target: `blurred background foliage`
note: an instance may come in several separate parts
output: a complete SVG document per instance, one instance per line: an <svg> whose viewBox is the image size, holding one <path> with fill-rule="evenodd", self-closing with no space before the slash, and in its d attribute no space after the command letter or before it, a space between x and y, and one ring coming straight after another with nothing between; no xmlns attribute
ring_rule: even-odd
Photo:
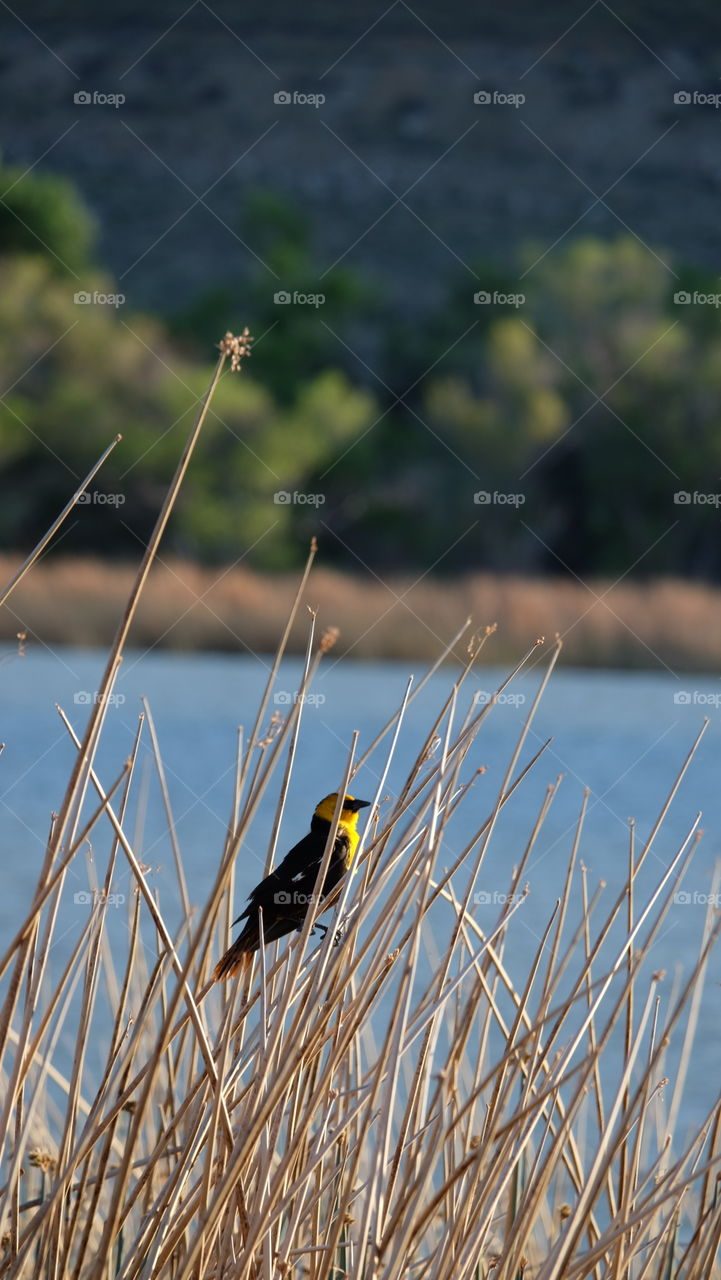
<svg viewBox="0 0 721 1280"><path fill-rule="evenodd" d="M718 580L721 570L718 508L674 502L677 490L721 492L721 335L717 307L674 303L674 290L718 292L717 281L692 265L676 266L676 282L655 255L634 238L568 240L541 259L539 246L520 248L515 282L482 261L472 265L487 292L525 293L524 305L475 305L468 276L451 280L436 313L404 320L389 306L382 285L339 265L318 279L309 225L271 191L250 192L237 226L276 272L279 290L325 296L322 307L278 303L261 266L249 290L231 280L214 283L184 314L140 315L126 305L75 302L77 292L112 294L120 289L97 262L93 220L70 183L55 177L0 167L0 374L1 546L21 551L34 543L108 441L120 431L124 440L98 478L103 493L120 496L120 505L87 504L61 540L62 553L83 549L118 558L135 555L150 529L213 364L213 343L226 330L249 326L258 341L241 377L224 377L169 534L169 550L208 562L244 560L258 569L290 569L304 556L309 535L320 535L326 561L340 567L445 573L481 569L587 575L670 574ZM523 495L521 506L474 503L478 490ZM317 495L311 502L282 501L287 494Z"/></svg>

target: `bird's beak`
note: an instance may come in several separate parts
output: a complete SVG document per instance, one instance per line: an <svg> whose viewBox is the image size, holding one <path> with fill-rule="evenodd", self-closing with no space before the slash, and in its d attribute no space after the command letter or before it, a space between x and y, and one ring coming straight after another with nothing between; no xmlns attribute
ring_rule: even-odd
<svg viewBox="0 0 721 1280"><path fill-rule="evenodd" d="M372 802L359 799L354 799L352 803L346 807L350 808L352 811L356 812L364 807L369 807Z"/></svg>

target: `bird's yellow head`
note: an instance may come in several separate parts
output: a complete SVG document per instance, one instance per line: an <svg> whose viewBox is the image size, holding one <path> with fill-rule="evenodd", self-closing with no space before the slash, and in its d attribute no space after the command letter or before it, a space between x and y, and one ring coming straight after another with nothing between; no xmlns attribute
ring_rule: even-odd
<svg viewBox="0 0 721 1280"><path fill-rule="evenodd" d="M356 826L358 817L358 811L364 807L368 807L371 802L354 798L347 793L344 799L339 821L344 826L354 830ZM338 793L332 793L319 802L314 812L314 816L324 821L331 823L334 816L338 797Z"/></svg>
<svg viewBox="0 0 721 1280"><path fill-rule="evenodd" d="M345 794L339 820L338 833L343 833L346 838L346 844L345 863L347 869L351 867L360 838L357 828L358 812L361 808L369 806L371 802L360 800ZM324 798L317 806L314 812L314 818L330 823L333 821L338 797L338 793L332 793Z"/></svg>

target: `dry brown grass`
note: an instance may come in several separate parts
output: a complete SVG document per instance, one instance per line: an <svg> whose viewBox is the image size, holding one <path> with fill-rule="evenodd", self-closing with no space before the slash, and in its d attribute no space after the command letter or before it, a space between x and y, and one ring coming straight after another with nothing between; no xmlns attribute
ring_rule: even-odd
<svg viewBox="0 0 721 1280"><path fill-rule="evenodd" d="M62 846L50 845L30 908L0 962L4 993L0 1029L4 1084L0 1106L2 1278L70 1276L83 1280L283 1280L408 1280L718 1280L717 1248L721 1234L721 1097L710 1079L698 1122L689 1130L682 1103L704 981L721 925L711 908L683 982L674 985L652 969L656 939L698 842L698 815L674 852L653 860L654 882L637 888L700 734L641 846L629 828L627 881L610 901L591 891L580 859L587 803L583 800L556 906L546 919L531 917L538 949L520 976L514 955L526 952L524 874L560 783L549 787L524 847L508 852L509 874L491 930L480 928L474 899L499 814L545 749L522 768L519 759L558 650L554 651L496 797L480 816L473 786L489 704L479 714L461 679L437 710L400 794L385 803L385 779L403 728L405 700L361 757L354 734L334 784L342 793L368 762L377 779L373 809L336 913L344 934L336 947L334 920L318 945L309 915L301 934L268 948L242 977L219 988L210 977L234 916L233 864L264 789L278 795L277 831L298 742L303 747L302 697L285 721L266 731L272 673L246 747L240 751L227 839L199 910L174 933L147 882L125 813L134 790L142 721L133 751L108 786L63 714L91 793L72 815ZM51 977L47 964L68 868L92 834L99 891L64 974ZM116 867L127 861L135 881L124 940L111 945L105 930ZM311 626L304 694L323 656ZM460 812L465 815L465 848L445 834ZM61 1034L74 1048L69 1069L61 1060Z"/></svg>
<svg viewBox="0 0 721 1280"><path fill-rule="evenodd" d="M321 569L315 572L305 596L323 621L340 626L339 650L360 658L432 659L446 636L458 630L468 616L481 625L498 623L498 632L484 653L487 661L506 662L526 644L529 636L563 636L566 662L589 666L654 667L708 671L715 668L721 648L721 590L671 579L642 584L625 582L609 591L610 583L595 581L588 588L572 580L472 575L449 582L392 578L387 584ZM131 644L174 648L273 651L296 591L295 576L266 577L239 566L228 571L203 568L188 561L170 560L154 565L130 635ZM134 578L134 568L87 558L42 560L15 590L11 607L0 609L0 639L13 640L19 629L46 642L100 647L109 644ZM302 652L305 641L302 618L291 632L290 651ZM19 560L0 556L0 579L11 578Z"/></svg>

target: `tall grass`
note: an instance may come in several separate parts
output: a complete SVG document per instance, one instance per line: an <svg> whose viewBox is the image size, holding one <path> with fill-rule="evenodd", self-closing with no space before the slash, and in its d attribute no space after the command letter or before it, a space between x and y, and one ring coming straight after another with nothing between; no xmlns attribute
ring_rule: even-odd
<svg viewBox="0 0 721 1280"><path fill-rule="evenodd" d="M280 825L298 748L307 743L301 695L283 722L269 712L270 699L314 555L313 547L252 724L235 745L234 790L224 846L208 869L208 897L193 914L165 782L162 791L185 919L173 930L148 883L129 821L142 739L147 733L162 782L162 760L151 716L141 714L132 753L102 777L96 759L107 703L140 595L202 423L201 411L128 602L83 736L61 712L77 756L62 805L54 817L33 900L0 962L4 999L1 1011L2 1276L107 1280L280 1277L448 1280L584 1277L649 1280L719 1276L721 1120L718 1080L710 1080L703 1119L688 1133L679 1120L702 990L720 925L710 914L691 970L674 990L654 967L657 936L699 839L698 816L669 860L653 858L666 815L701 737L693 743L644 843L629 825L626 882L608 906L581 863L586 803L581 805L555 907L546 921L534 917L538 948L520 981L516 969L527 899L524 875L559 785L549 786L524 847L508 851L508 879L493 927L481 929L475 902L503 810L545 751L527 759L527 735L560 649L554 646L496 798L479 814L478 751L494 701L479 711L466 689L487 637L469 639L466 662L431 721L399 794L388 795L387 781L417 688L411 686L374 741L363 745L349 727L347 753L329 787L350 789L361 766L377 777L372 816L323 941L313 935L312 909L300 933L263 951L240 981L213 983L213 965L230 940L235 904L234 863L264 795L277 798L267 861L277 860ZM94 834L96 901L62 974L51 981L47 963L71 866ZM121 863L128 864L136 886L123 945L108 931L108 902ZM300 695L305 694L335 636L317 633L311 616Z"/></svg>
<svg viewBox="0 0 721 1280"><path fill-rule="evenodd" d="M344 573L321 567L314 572L311 599L323 616L340 616L344 622L338 652L360 659L433 660L442 642L441 631L455 631L468 616L495 620L500 628L483 656L491 664L506 664L525 644L529 635L563 635L565 661L580 666L690 670L715 671L721 646L721 591L717 586L677 580L611 581L474 573L451 579L412 579L388 574L382 582L368 575ZM212 569L165 553L153 569L133 624L131 644L188 650L209 649L237 652L239 643L256 653L272 653L297 589L295 574L263 575L242 564ZM44 643L104 647L111 641L119 614L135 579L132 566L89 557L56 555L42 561L20 586L9 610L0 613L0 640L13 641L20 627ZM303 617L299 617L289 639L291 651L301 654L305 642ZM0 555L0 580L16 573L17 556Z"/></svg>

